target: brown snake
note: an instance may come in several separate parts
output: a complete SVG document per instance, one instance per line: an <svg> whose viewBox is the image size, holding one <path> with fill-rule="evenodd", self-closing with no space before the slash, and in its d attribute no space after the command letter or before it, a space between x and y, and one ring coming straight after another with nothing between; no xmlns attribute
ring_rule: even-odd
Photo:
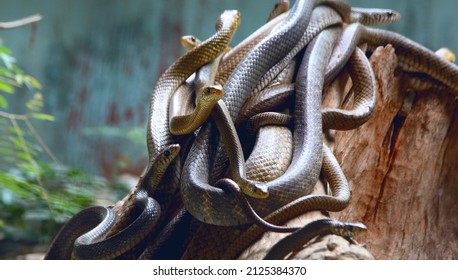
<svg viewBox="0 0 458 280"><path fill-rule="evenodd" d="M350 130L358 127L364 123L369 119L376 104L376 92L377 88L375 76L369 61L363 51L358 46L352 54L348 64L348 69L353 85L352 89L354 96L353 108L351 110L335 109L322 109L323 125L324 129Z"/></svg>
<svg viewBox="0 0 458 280"><path fill-rule="evenodd" d="M348 26L342 35L342 39L336 48L331 59L328 74L329 78L326 82L330 82L341 69L353 52L356 46L361 43L367 43L370 50L372 50L379 46L384 46L388 44L392 44L398 57L399 64L404 71L410 72L423 73L440 82L454 91L458 92L458 66L443 59L433 52L417 43L403 36L393 32L366 27L358 23L355 23Z"/></svg>
<svg viewBox="0 0 458 280"><path fill-rule="evenodd" d="M335 212L343 210L348 204L351 195L349 186L344 174L333 154L325 144L323 147L323 162L322 169L331 189L332 196L322 195L309 195L299 198L268 215L265 219L268 223L278 225L283 224L295 217L308 211L324 209ZM259 238L266 230L256 225L254 225L240 235L226 250L222 257L224 259L231 259L235 258L249 245Z"/></svg>
<svg viewBox="0 0 458 280"><path fill-rule="evenodd" d="M210 62L198 70L194 83L195 83L196 101L196 107L188 114L173 116L170 120L170 130L173 134L178 135L189 134L195 131L203 122L207 120L210 115L213 108L222 97L223 95L223 88L219 85L213 85L214 77L205 77L212 81L204 85L202 83L202 76L212 76L211 72L216 72L210 70L218 67L221 56L220 56L214 60ZM190 106L181 106L185 108ZM211 73L202 73L204 72L209 72ZM181 104L185 104L183 101Z"/></svg>
<svg viewBox="0 0 458 280"><path fill-rule="evenodd" d="M97 206L88 208L83 210L74 216L64 225L54 239L44 259L69 259L73 257L87 259L112 259L126 252L131 249L143 239L152 229L156 224L161 214L161 210L159 205L155 200L150 197L148 193L158 186L167 166L177 156L180 149L178 145L171 145L152 162L157 168L149 170L140 180L136 188L127 197L127 203L128 208L122 213L126 215L119 219L125 219L129 224L125 228L116 231L116 233L108 237L104 236L113 228L117 219L117 214L111 209ZM130 222L130 220L134 207L142 212ZM146 182L151 177L152 185Z"/></svg>
<svg viewBox="0 0 458 280"><path fill-rule="evenodd" d="M331 219L319 219L308 224L299 230L285 237L272 247L268 253L264 258L269 260L276 259L283 259L291 252L301 247L301 244L305 244L317 236L322 235L333 234L345 237L353 237L367 233L367 227L361 223L346 223Z"/></svg>

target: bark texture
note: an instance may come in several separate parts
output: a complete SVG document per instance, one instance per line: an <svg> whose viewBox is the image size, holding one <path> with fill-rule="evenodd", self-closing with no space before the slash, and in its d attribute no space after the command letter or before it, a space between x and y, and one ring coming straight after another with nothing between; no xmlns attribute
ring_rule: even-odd
<svg viewBox="0 0 458 280"><path fill-rule="evenodd" d="M406 89L407 81L402 73L395 77L397 61L393 47L379 48L370 59L379 85L377 106L371 120L356 130L335 133L335 154L343 169L352 188L352 199L347 209L332 216L340 220L362 221L369 229L368 234L360 239L377 259L458 259L458 146L457 99L451 92L432 90L418 92Z"/></svg>

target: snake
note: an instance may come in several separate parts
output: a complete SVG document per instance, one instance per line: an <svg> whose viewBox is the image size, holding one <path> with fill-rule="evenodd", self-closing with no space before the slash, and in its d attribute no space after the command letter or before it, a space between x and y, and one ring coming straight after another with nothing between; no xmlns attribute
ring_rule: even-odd
<svg viewBox="0 0 458 280"><path fill-rule="evenodd" d="M323 127L325 129L350 130L358 127L367 121L370 117L376 105L376 96L377 86L374 72L373 72L372 67L364 52L357 46L351 56L348 65L348 69L353 85L352 90L354 94L354 103L352 109L337 109L335 108L322 110Z"/></svg>
<svg viewBox="0 0 458 280"><path fill-rule="evenodd" d="M153 89L150 100L150 107L147 128L147 146L149 158L153 158L167 147L177 143L177 138L169 131L169 121L168 117L170 100L171 96L178 87L200 67L213 60L224 51L231 40L240 22L240 13L235 10L225 10L218 18L216 22L216 33L196 47L177 59L172 65L167 68L157 81ZM177 190L180 184L181 164L180 157L177 157L169 166L163 179L156 191L154 197L160 204L163 210L168 209L170 199Z"/></svg>
<svg viewBox="0 0 458 280"><path fill-rule="evenodd" d="M251 50L261 41L270 34L273 29L287 17L288 13L282 13L263 25L224 55L221 60L216 77L215 82L219 84L224 85L240 62L247 54Z"/></svg>
<svg viewBox="0 0 458 280"><path fill-rule="evenodd" d="M60 230L51 244L44 259L70 259L73 255L75 258L90 259L112 259L130 250L146 236L156 224L161 214L161 209L157 201L149 196L149 192L154 192L154 188L158 185L168 165L178 155L180 148L178 145L170 145L164 152L158 155L150 164L158 168L150 168L139 181L136 188L128 197L126 204L132 207L129 210L124 212L124 218L127 219L133 216L133 210L137 209L141 212L130 224L123 229L118 231L113 235L107 238L104 238L114 226L118 219L117 213L110 208L99 206L90 207L83 210L73 216ZM153 185L148 184L151 179Z"/></svg>
<svg viewBox="0 0 458 280"><path fill-rule="evenodd" d="M276 77L281 70L288 65L289 61L319 32L326 27L343 22L342 18L333 10L327 7L319 6L315 9L310 21L310 25L307 31L299 42L292 51L266 73L264 75L256 86L252 94L256 94L260 91ZM348 23L355 23L357 22L361 24L368 25L385 24L394 22L400 19L400 14L393 10L387 9L376 9L356 8L352 7L350 13L350 18L348 19Z"/></svg>
<svg viewBox="0 0 458 280"><path fill-rule="evenodd" d="M220 85L216 85L209 81L204 84L203 79L209 79L214 82L214 75L217 71L210 71L213 69L217 69L221 55L219 57L205 65L197 71L194 83L195 83L196 99L196 107L188 114L172 116L170 119L170 130L173 135L180 135L189 134L193 132L202 125L203 122L207 120L211 113L213 108L223 95L223 90ZM185 108L190 106L181 106Z"/></svg>
<svg viewBox="0 0 458 280"><path fill-rule="evenodd" d="M310 19L310 22L306 30L301 38L291 51L286 54L283 58L266 72L257 83L251 94L252 95L257 93L266 87L284 68L288 66L293 57L295 57L299 51L303 49L319 32L325 28L332 25L342 23L342 18L335 10L330 7L324 6L319 6L314 9Z"/></svg>
<svg viewBox="0 0 458 280"><path fill-rule="evenodd" d="M262 90L259 94L255 94L249 97L242 107L238 116L235 123L238 126L240 126L248 120L256 115L267 111L271 111L287 103L288 99L292 97L295 91L295 87L294 83L289 83L285 84L281 84L269 86Z"/></svg>
<svg viewBox="0 0 458 280"><path fill-rule="evenodd" d="M335 109L323 110L322 114L323 116L323 126L326 128L351 129L356 127L367 120L370 116L370 114L375 105L375 78L370 64L364 54L360 49L356 49L352 57L350 65L350 73L352 73L352 77L356 88L355 91L363 93L355 96L355 109L350 111L346 110ZM267 225L263 225L264 229L275 231L281 230L282 229ZM269 150L268 147L262 147L266 150ZM232 189L235 194L237 189ZM364 98L364 95L368 96L370 98ZM256 217L252 213L252 217ZM238 200L243 200L243 196L242 198Z"/></svg>
<svg viewBox="0 0 458 280"><path fill-rule="evenodd" d="M223 91L222 86L214 84L217 69L223 54L217 57L217 58L198 69L193 80L194 86L193 88L186 86L186 83L179 87L183 87L183 90L178 90L173 95L174 103L170 102L169 117L169 127L172 134L179 135L189 134L195 131L209 116L213 108L222 97ZM184 48L189 51L200 45L202 41L192 35L182 36L180 41ZM195 89L195 103L192 99L192 89ZM192 109L194 103L197 105Z"/></svg>
<svg viewBox="0 0 458 280"><path fill-rule="evenodd" d="M243 234L238 240L242 245L232 244L223 258L233 258L249 243L253 242L265 229L280 232L288 232L300 230L298 228L284 227L274 225L269 223L269 219L284 219L283 222L301 213L311 210L322 209L332 211L339 211L346 207L350 198L350 189L343 173L337 161L328 147L324 144L323 151L323 168L326 178L328 178L332 191L335 196L319 195L311 195L302 197L290 204L276 211L266 218L266 223L260 222L255 223L261 227L253 227ZM335 30L324 30L311 45L310 57L322 57L320 51L326 48L326 44L329 44L329 40L335 39L337 34ZM241 193L236 191L236 184L231 184L230 180L225 180L224 188L229 188L237 197L239 202L248 205L246 199ZM259 219L252 210L251 214L252 220ZM332 49L328 48L328 56Z"/></svg>
<svg viewBox="0 0 458 280"><path fill-rule="evenodd" d="M362 51L358 47L350 60L350 71L356 90L354 91L363 93L355 95L355 108L352 110L330 109L326 109L322 111L323 121L323 128L351 129L355 128L368 119L372 110L375 105L375 78L370 64ZM261 113L251 118L248 124L248 131L253 131L253 127L258 127L264 122L269 122L265 115L273 113ZM263 156L258 156L257 161L252 160L254 165L250 170L260 170L259 173L262 174L269 173L264 171L270 167L264 160ZM261 142L257 148L261 153L268 154L272 151L271 144L265 144ZM277 113L274 113L279 121L276 123L286 123L284 117ZM277 157L281 159L284 157L279 156L281 153L274 150L273 154L277 153ZM258 105L254 104L250 107L254 108ZM270 228L270 230L275 230L275 228ZM258 138L256 143L260 142ZM327 154L328 159L331 156Z"/></svg>
<svg viewBox="0 0 458 280"><path fill-rule="evenodd" d="M170 161L165 165L156 163L163 161L154 159L171 158L171 151L179 151L179 147L174 143L173 138L168 129L168 107L170 96L180 84L200 67L217 57L227 46L240 22L240 15L238 11L231 10L223 13L217 20L217 32L197 48L190 51L180 58L165 71L158 80L151 96L147 133L147 143L150 162L146 169L144 177L140 180L142 185L150 186L160 177L155 174L167 172L164 180L160 183L156 191L161 191L161 185L165 185L165 192L170 192L169 188L179 176L178 160ZM125 231L120 232L109 239L95 243L87 249L87 245L98 239L105 233L99 228L109 228L107 222L112 221L113 214L98 207L83 211L85 215L93 212L100 217L100 212L107 212L103 219L98 219L103 225L90 232L90 236L79 236L89 229L82 226L80 220L82 215L77 215L64 226L53 241L45 258L66 258L73 247L85 258L110 258L122 251L130 250L123 240L116 239L117 236L123 235ZM145 210L158 209L157 205L150 207L154 200L145 195L144 187L135 193L135 201L143 204ZM136 221L126 228L128 235L125 240L132 242L132 238L137 238L139 234L133 234L129 229L137 225ZM111 249L103 244L110 242L115 239L119 244ZM176 163L174 168L168 168L172 162ZM158 217L157 212L153 215L149 214L148 217ZM88 256L81 252L80 247L84 253L89 250ZM151 228L146 223L144 229ZM59 248L66 248L67 251L63 251ZM78 244L73 245L76 238ZM96 248L94 253L91 248ZM61 243L66 243L65 247ZM147 202L144 206L146 197Z"/></svg>
<svg viewBox="0 0 458 280"><path fill-rule="evenodd" d="M417 43L399 34L390 31L374 29L357 23L354 23L347 26L342 35L342 39L336 47L331 59L328 74L330 78L329 82L335 77L349 58L358 44L367 43L368 49L373 50L380 45L384 46L390 43L395 48L395 52L398 58L398 62L402 70L408 72L422 73L443 84L456 92L458 89L458 66L450 62L443 59L432 51Z"/></svg>
<svg viewBox="0 0 458 280"><path fill-rule="evenodd" d="M402 16L396 11L390 9L370 8L351 7L351 10L349 23L359 23L367 26L389 24L398 21Z"/></svg>
<svg viewBox="0 0 458 280"><path fill-rule="evenodd" d="M151 95L147 132L147 140L148 150L150 157L158 153L167 146L174 143L173 138L169 130L168 115L169 100L171 95L182 82L191 75L199 68L213 60L225 50L232 38L240 22L240 12L233 10L229 10L223 12L217 21L216 26L217 32L208 39L203 42L197 47L189 51L177 60L161 75L156 84Z"/></svg>
<svg viewBox="0 0 458 280"><path fill-rule="evenodd" d="M282 14L287 12L289 9L289 4L290 6L289 0L280 0L279 2L275 3L273 10L272 10L267 19L267 23L268 22Z"/></svg>
<svg viewBox="0 0 458 280"><path fill-rule="evenodd" d="M450 89L433 79L424 74L420 73L406 73L408 80L408 88L418 91L433 89L438 90L449 91ZM445 60L454 64L456 56L450 49L444 47L439 49L435 52L438 56Z"/></svg>
<svg viewBox="0 0 458 280"><path fill-rule="evenodd" d="M240 142L233 123L228 113L226 106L223 101L219 100L223 93L221 86L213 85L221 57L221 55L214 60L203 66L197 71L195 79L196 101L196 107L190 114L179 116L172 116L170 123L170 128L173 134L187 134L192 132L202 125L207 119L210 114L215 121L219 131L225 141L225 147L229 147L227 150L231 164L232 176L240 186L244 192L246 194L256 198L264 198L268 196L267 189L260 184L256 184L246 180L246 171L243 152ZM182 38L182 42L186 40L186 46L189 50L201 41L191 35L190 37ZM182 107L190 107L189 102L181 102Z"/></svg>
<svg viewBox="0 0 458 280"><path fill-rule="evenodd" d="M232 118L235 119L242 105L246 100L254 87L265 72L266 72L278 62L295 47L306 31L312 15L313 9L316 5L325 4L331 6L340 12L342 17L346 17L349 13L349 4L345 1L297 1L288 14L288 18L283 21L261 42L250 51L239 64L231 75L229 81L224 85L225 95L223 98L229 108ZM218 146L216 159L212 169L212 176L211 181L215 181L222 176L226 169L226 158L222 144L222 140Z"/></svg>
<svg viewBox="0 0 458 280"><path fill-rule="evenodd" d="M169 120L171 120L174 116L178 116L191 114L194 108L194 101L195 97L193 95L195 85L194 87L195 74L192 74L189 78L178 87L172 94L170 99L169 110ZM192 35L185 35L180 38L180 42L183 47L186 51L189 51L200 45L202 43L200 39Z"/></svg>
<svg viewBox="0 0 458 280"><path fill-rule="evenodd" d="M337 160L327 145L323 143L323 160L322 169L325 177L328 181L331 190L332 196L328 195L318 195L312 194L301 197L276 210L265 217L265 221L272 225L278 225L283 224L295 217L308 211L315 210L324 210L336 212L343 210L348 205L351 194L350 188L347 180ZM237 257L244 249L255 241L265 232L264 228L257 225L253 225L239 236L226 250L222 257L225 259L232 259ZM298 228L287 228L281 231L288 232Z"/></svg>
<svg viewBox="0 0 458 280"><path fill-rule="evenodd" d="M317 236L331 234L333 234L349 238L358 236L367 233L367 227L361 223L342 222L332 219L327 218L325 219L318 219L308 224L301 229L285 237L279 241L272 247L264 258L266 260L274 260L283 259L290 253L301 248L300 244L305 244Z"/></svg>
<svg viewBox="0 0 458 280"><path fill-rule="evenodd" d="M278 72L278 70L283 68L298 51L302 47L308 43L310 39L314 37L314 33L310 31L310 27L304 36L296 47L282 61L272 68L265 74L241 109L235 124L240 124L254 115L261 112L271 110L278 106L278 104L283 104L291 96L294 85L280 85L273 89L264 90L265 84L270 84L272 79ZM345 121L347 127L353 122L354 127L368 119L375 103L375 80L372 78L372 69L365 58L361 54L361 50L356 54L352 54L353 65L350 69L355 67L364 68L357 71L352 71L353 78L360 81L365 80L370 82L370 85L366 82L360 84L358 89L354 90L357 94L358 103L353 110L354 111L345 113L353 115L350 119ZM351 18L350 22L358 22L365 25L387 24L396 21L400 19L400 15L395 11L387 9L375 9L357 8L351 7ZM340 17L331 9L324 7L318 7L314 10L323 9L321 12L315 11L312 15L310 26L315 22L318 30L331 25L341 22ZM324 126L328 127L328 116L324 116ZM324 80L331 80L329 70ZM329 115L329 110L325 110L325 115ZM328 19L325 21L319 19L323 17ZM335 111L331 114L341 114ZM364 76L371 76L370 79Z"/></svg>
<svg viewBox="0 0 458 280"><path fill-rule="evenodd" d="M309 74L306 70L302 70L303 84L299 86L295 114L295 150L291 164L285 174L267 184L269 188L269 197L258 201L254 207L264 215L298 197L309 192L317 180L322 161L321 142L321 120L320 109L321 89L319 83L319 72L314 69ZM208 184L209 180L209 167L215 141L210 123L199 132L184 166L181 192L186 208L198 219L202 221L222 225L226 225L246 223L250 221L244 214L242 209L238 207L234 198L223 191ZM314 2L297 1L282 24L285 28L278 28L276 32L272 33L245 57L225 85L225 94L223 101L233 89L232 87L239 83L243 86L248 86L247 81L233 82L238 79L232 77L255 72L251 69L239 70L254 62L253 56L256 57L266 51L262 57L256 61L265 63L266 57L272 58L277 57L277 61L291 50L304 33L309 19ZM313 68L323 68L317 60L313 59ZM289 50L280 47L289 40ZM270 66L275 65L275 60L271 60ZM251 67L258 68L258 64ZM304 66L303 69L311 69Z"/></svg>
<svg viewBox="0 0 458 280"><path fill-rule="evenodd" d="M371 66L363 51L357 47L351 57L348 63L349 72L353 82L354 102L353 108L349 110L338 109L334 108L330 109L322 109L323 129L351 130L359 126L369 119L376 103L376 91L377 89L375 77ZM258 94L254 94L247 100L242 108L236 122L240 123L258 113L272 110L285 103L292 94L294 89L294 84L287 84L267 88Z"/></svg>
<svg viewBox="0 0 458 280"><path fill-rule="evenodd" d="M284 18L284 13L288 10L289 4L288 0L283 0L275 4L274 8L271 12L268 19L268 23L261 27L233 49L229 51L220 59L219 68L216 61L210 63L206 66L207 70L201 71L208 74L202 76L199 80L201 84L200 88L204 91L205 85L204 83L206 76L211 78L212 82L206 82L207 86L214 83L215 78L219 79L219 83L224 83L227 79L226 75L230 74L246 53L268 34L278 22ZM206 118L198 117L199 121L195 122L196 118L193 114L200 115L194 111L194 101L192 101L192 92L194 89L194 75L193 78L188 80L180 86L173 95L170 103L169 118L171 121L178 116L187 116L186 120L180 121L179 126L182 132L187 129L186 133L190 133L198 128ZM201 44L201 40L192 35L181 36L180 41L183 47L188 51L196 47ZM202 115L208 116L207 111L213 107L221 94L219 91L213 91L214 95L210 101L203 99L204 104L198 106L203 109L204 113ZM217 67L216 78L210 71ZM173 133L174 125L170 124ZM191 128L186 128L188 124ZM274 17L278 19L273 21Z"/></svg>

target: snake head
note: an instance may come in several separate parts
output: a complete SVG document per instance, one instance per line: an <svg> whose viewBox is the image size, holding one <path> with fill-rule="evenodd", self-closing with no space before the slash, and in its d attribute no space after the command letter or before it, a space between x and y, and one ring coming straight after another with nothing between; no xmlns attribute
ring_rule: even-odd
<svg viewBox="0 0 458 280"><path fill-rule="evenodd" d="M211 85L203 88L201 93L198 98L197 102L205 102L209 104L216 104L223 96L224 91L221 85Z"/></svg>
<svg viewBox="0 0 458 280"><path fill-rule="evenodd" d="M268 197L269 196L268 187L263 183L259 182L253 183L255 182L248 182L240 184L240 187L243 193L251 197L259 199L263 199Z"/></svg>
<svg viewBox="0 0 458 280"><path fill-rule="evenodd" d="M201 41L199 39L192 35L185 35L180 38L180 42L184 48L188 51L200 45L201 43Z"/></svg>
<svg viewBox="0 0 458 280"><path fill-rule="evenodd" d="M178 154L181 148L179 144L173 144L168 146L158 155L153 164L157 165L161 169L165 169L163 170L165 173L165 170L176 157Z"/></svg>
<svg viewBox="0 0 458 280"><path fill-rule="evenodd" d="M159 184L164 174L168 167L176 157L180 150L181 146L178 144L171 144L162 150L150 163L144 176L143 175L142 185L146 184L148 185L144 187L154 190Z"/></svg>
<svg viewBox="0 0 458 280"><path fill-rule="evenodd" d="M347 231L347 236L352 237L353 237L365 234L368 230L366 226L362 223L352 223L348 222L350 223L346 223L346 228L348 232Z"/></svg>

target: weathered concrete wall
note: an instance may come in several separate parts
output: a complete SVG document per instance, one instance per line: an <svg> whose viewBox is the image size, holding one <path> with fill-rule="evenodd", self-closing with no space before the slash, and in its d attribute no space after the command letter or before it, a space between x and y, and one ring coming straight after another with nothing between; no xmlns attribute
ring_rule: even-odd
<svg viewBox="0 0 458 280"><path fill-rule="evenodd" d="M84 129L92 127L109 126L125 128L145 127L150 92L157 78L183 51L178 40L183 34L193 34L204 39L213 34L216 17L225 9L238 9L242 15L242 23L233 42L238 42L264 23L269 12L276 0L243 1L189 0L148 1L144 0L130 1L87 0L71 1L48 0L34 1L20 0L10 1L2 0L0 4L0 21L9 21L40 12L45 17L38 25L34 44L29 43L32 35L30 26L1 32L0 36L19 59L19 65L43 83L46 103L45 111L56 116L56 121L51 123L37 122L39 131L61 160L67 164L79 167L90 172L108 175L115 162L126 158L128 168L140 172L146 161L146 146L133 144L119 138L85 134ZM458 0L406 0L402 1L388 0L350 0L353 6L393 8L402 14L402 20L386 28L403 34L434 50L446 45L458 53L457 18ZM11 108L19 110L24 102L20 102Z"/></svg>

